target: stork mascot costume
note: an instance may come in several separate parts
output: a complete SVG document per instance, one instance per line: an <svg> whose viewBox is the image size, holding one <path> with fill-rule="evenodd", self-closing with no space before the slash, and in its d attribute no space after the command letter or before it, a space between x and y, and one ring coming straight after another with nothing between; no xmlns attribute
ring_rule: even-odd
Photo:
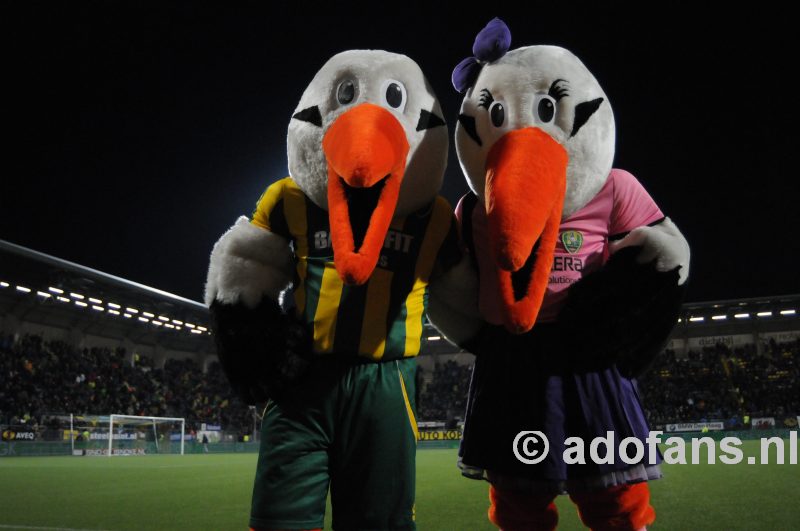
<svg viewBox="0 0 800 531"><path fill-rule="evenodd" d="M220 360L232 384L249 404L270 399L265 410L250 522L253 529L322 529L327 494L330 486L334 529L414 529L415 450L418 437L415 415L415 373L429 282L447 274L462 258L455 217L449 204L437 194L442 182L448 149L448 134L438 101L417 64L408 57L388 52L358 50L337 54L321 68L303 94L288 127L289 176L266 188L251 219L242 217L217 243L212 252L205 298L211 309Z"/></svg>
<svg viewBox="0 0 800 531"><path fill-rule="evenodd" d="M477 36L471 57L458 64L452 77L456 89L465 94L456 131L458 157L472 192L463 198L457 209L465 243L474 261L473 272L431 291L431 319L447 337L477 354L470 390L459 462L464 475L491 482L489 519L503 530L549 530L557 528L556 494L569 493L584 523L592 529L641 529L655 520L646 481L660 477L658 451L629 464L620 459L618 443L629 436L645 442L649 431L634 379L661 349L678 316L688 272L689 248L682 235L630 173L612 167L616 127L609 100L595 78L571 52L555 46L529 46L510 51L510 32L503 22L495 18ZM615 441L603 465L570 458L568 437L581 438L587 455L591 439L607 436L612 431ZM522 462L512 449L521 431L538 432L549 439L549 451L545 457L541 440L529 439Z"/></svg>

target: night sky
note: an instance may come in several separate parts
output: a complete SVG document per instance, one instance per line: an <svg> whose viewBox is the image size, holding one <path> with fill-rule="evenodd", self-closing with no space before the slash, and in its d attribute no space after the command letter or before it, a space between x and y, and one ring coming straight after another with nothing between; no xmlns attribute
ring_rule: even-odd
<svg viewBox="0 0 800 531"><path fill-rule="evenodd" d="M579 7L571 3L526 2L526 9L509 10L497 2L442 8L385 1L366 9L350 2L328 2L325 11L308 2L290 2L291 7L275 8L267 2L201 9L190 4L94 2L4 4L0 11L0 52L2 59L2 147L0 197L0 238L199 301L202 293L209 253L214 242L239 215L249 214L266 185L286 175L285 135L290 117L306 85L330 55L349 48L376 48L405 53L419 63L439 97L452 134L461 98L450 85L451 68L470 53L474 36L494 15L503 18L511 27L513 47L531 44L557 44L573 50L596 75L614 107L618 133L615 166L633 172L685 234L692 247L692 276L688 300L695 301L800 293L798 199L798 97L796 87L798 40L792 14L762 2L754 10L699 12L688 4L648 3L639 11ZM452 147L443 193L454 203L467 189Z"/></svg>

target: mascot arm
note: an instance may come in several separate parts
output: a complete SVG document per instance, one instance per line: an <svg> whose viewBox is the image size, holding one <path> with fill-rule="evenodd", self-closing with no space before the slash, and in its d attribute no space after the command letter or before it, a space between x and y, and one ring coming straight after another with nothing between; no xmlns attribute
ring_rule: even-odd
<svg viewBox="0 0 800 531"><path fill-rule="evenodd" d="M295 317L282 311L279 304L279 294L291 284L293 269L293 256L287 240L276 234L252 224L246 217L240 217L215 245L212 251L204 300L210 309L211 322L220 362L233 388L246 402L251 404L279 396L284 389L300 376L309 362L311 354L310 341L301 322Z"/></svg>
<svg viewBox="0 0 800 531"><path fill-rule="evenodd" d="M429 286L428 317L432 324L451 342L463 348L468 348L470 342L474 340L484 324L478 309L478 279L476 270L469 255L464 254L459 263L443 274L432 279Z"/></svg>
<svg viewBox="0 0 800 531"><path fill-rule="evenodd" d="M219 240L212 250L206 286L205 301L208 306L215 300L225 304L241 303L249 308L255 308L265 296L277 302L280 294L292 282L293 260L292 252L286 239L274 233L253 224L243 215Z"/></svg>
<svg viewBox="0 0 800 531"><path fill-rule="evenodd" d="M653 263L656 270L663 273L678 268L679 276L678 284L683 285L688 278L690 255L690 249L688 243L671 219L666 218L660 223L653 226L645 226L637 228L620 240L610 244L610 250L612 254L626 247L640 247L643 248L635 260L640 264Z"/></svg>
<svg viewBox="0 0 800 531"><path fill-rule="evenodd" d="M586 276L570 288L568 298L556 321L563 337L568 338L569 363L577 369L594 370L615 363L623 374L633 377L643 373L663 347L678 319L687 284L689 260L689 246L674 224L667 218L656 226L635 228L624 238L611 246L612 256L602 268Z"/></svg>
<svg viewBox="0 0 800 531"><path fill-rule="evenodd" d="M534 343L526 338L509 333L502 325L494 325L484 320L479 311L479 280L476 268L470 256L465 254L457 265L431 282L429 288L428 317L431 322L450 342L475 355L490 355L495 352L508 351L529 352Z"/></svg>

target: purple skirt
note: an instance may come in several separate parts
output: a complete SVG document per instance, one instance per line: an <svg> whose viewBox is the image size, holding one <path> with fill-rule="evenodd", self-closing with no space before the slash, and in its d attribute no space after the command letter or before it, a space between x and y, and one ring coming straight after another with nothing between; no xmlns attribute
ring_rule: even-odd
<svg viewBox="0 0 800 531"><path fill-rule="evenodd" d="M649 462L649 449L646 442L649 430L635 381L622 376L615 366L595 372L551 374L543 370L537 359L542 355L559 356L557 341L548 341L530 355L510 354L498 352L477 356L470 386L459 462L463 475L511 485L535 485L560 492L575 488L601 488L659 478L661 457L656 449L656 462ZM524 464L517 459L513 451L515 437L522 431L541 431L549 440L549 454L539 464ZM594 464L589 455L590 442L597 437L606 437L609 431L614 433L614 464ZM633 464L623 462L619 455L619 442L628 437L635 437L642 441L645 451L642 459ZM585 464L568 464L564 462L565 439L579 436L584 442ZM634 445L628 446L628 455L634 455Z"/></svg>

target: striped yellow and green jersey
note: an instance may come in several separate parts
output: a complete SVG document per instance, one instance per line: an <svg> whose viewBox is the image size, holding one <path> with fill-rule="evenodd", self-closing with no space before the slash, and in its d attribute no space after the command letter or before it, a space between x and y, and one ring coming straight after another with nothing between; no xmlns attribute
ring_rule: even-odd
<svg viewBox="0 0 800 531"><path fill-rule="evenodd" d="M328 213L313 203L289 177L271 185L260 198L252 219L252 223L284 237L292 244L296 263L296 274L293 291L295 310L304 319L313 335L315 353L356 354L376 360L391 360L419 354L424 315L427 303L427 285L432 275L440 274L457 263L461 256L457 224L450 205L443 197L436 197L428 206L403 218L394 219L387 234L378 263L368 282L360 286L344 285L334 266Z"/></svg>

